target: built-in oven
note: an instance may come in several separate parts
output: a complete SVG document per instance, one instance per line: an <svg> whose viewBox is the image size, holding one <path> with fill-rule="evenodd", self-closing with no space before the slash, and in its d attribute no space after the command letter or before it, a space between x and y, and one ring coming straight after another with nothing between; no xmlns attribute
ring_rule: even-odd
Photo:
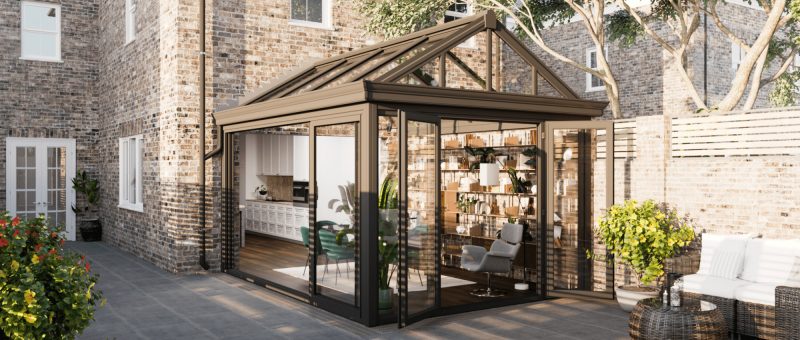
<svg viewBox="0 0 800 340"><path fill-rule="evenodd" d="M308 203L309 190L308 189L308 182L302 182L294 181L293 184L293 188L292 192L294 202Z"/></svg>

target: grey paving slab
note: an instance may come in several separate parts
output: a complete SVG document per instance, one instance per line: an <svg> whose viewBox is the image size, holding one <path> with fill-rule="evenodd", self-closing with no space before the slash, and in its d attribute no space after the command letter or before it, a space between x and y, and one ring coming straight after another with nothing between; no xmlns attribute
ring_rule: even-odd
<svg viewBox="0 0 800 340"><path fill-rule="evenodd" d="M97 286L103 291L108 300L107 305L96 312L95 320L79 339L295 339L493 339L500 338L523 339L626 339L628 314L621 311L613 301L567 298L467 313L424 320L403 329L391 325L369 328L277 293L221 273L208 273L196 275L177 275L163 271L132 255L104 243L69 243L68 248L87 255L100 279Z"/></svg>

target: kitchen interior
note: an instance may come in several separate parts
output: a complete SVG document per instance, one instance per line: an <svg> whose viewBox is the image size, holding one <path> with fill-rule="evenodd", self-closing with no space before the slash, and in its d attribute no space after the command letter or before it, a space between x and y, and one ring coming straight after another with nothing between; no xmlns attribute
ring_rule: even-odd
<svg viewBox="0 0 800 340"><path fill-rule="evenodd" d="M302 268L308 259L308 253L303 236L304 230L309 224L308 184L309 180L309 129L307 123L250 131L239 136L239 197L242 227L240 238L241 242L239 268L241 270L284 286L302 291L307 290L307 280L301 280L289 275L282 274L279 270L286 268Z"/></svg>

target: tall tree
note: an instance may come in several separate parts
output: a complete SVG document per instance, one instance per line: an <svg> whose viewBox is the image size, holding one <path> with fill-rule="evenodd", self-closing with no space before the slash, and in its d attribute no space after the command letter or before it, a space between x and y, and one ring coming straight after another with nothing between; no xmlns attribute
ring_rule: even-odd
<svg viewBox="0 0 800 340"><path fill-rule="evenodd" d="M751 43L736 35L719 13L718 6L725 0L652 0L644 5L638 0L463 0L477 8L493 10L514 21L518 35L529 40L556 59L601 79L605 84L606 93L615 118L620 117L619 88L605 54L597 53L598 68L594 69L557 51L545 37L544 30L555 25L566 24L577 18L598 51L604 51L608 43L616 41L628 46L641 37L653 40L668 53L685 86L686 94L698 109L708 109L692 78L687 58L688 52L698 45L695 36L703 20L709 20L732 42L738 46L745 54L724 97L711 107L720 111L729 111L735 108L747 94L744 105L746 109L752 108L761 89L769 83L777 82L779 93L771 95L773 102L786 101L787 86L795 83L788 81L791 77L800 78L790 67L798 50L797 22L789 9L795 7L800 11L800 6L793 2L787 7L787 0L756 0L757 8L765 13L766 19L761 26L757 38ZM453 0L362 0L360 7L367 18L367 30L390 37L404 34L417 29L435 24L435 18L440 18ZM776 61L780 66L774 74L765 77L764 72Z"/></svg>

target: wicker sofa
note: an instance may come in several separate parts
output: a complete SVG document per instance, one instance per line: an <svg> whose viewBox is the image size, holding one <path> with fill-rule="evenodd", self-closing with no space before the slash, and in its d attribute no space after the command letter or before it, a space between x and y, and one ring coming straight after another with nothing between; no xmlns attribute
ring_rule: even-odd
<svg viewBox="0 0 800 340"><path fill-rule="evenodd" d="M667 270L674 273L683 274L685 296L701 298L716 304L723 314L730 330L742 335L766 339L800 339L800 240L777 240L754 238L748 235L702 234L701 239L702 247L700 251L669 260L667 264Z"/></svg>

